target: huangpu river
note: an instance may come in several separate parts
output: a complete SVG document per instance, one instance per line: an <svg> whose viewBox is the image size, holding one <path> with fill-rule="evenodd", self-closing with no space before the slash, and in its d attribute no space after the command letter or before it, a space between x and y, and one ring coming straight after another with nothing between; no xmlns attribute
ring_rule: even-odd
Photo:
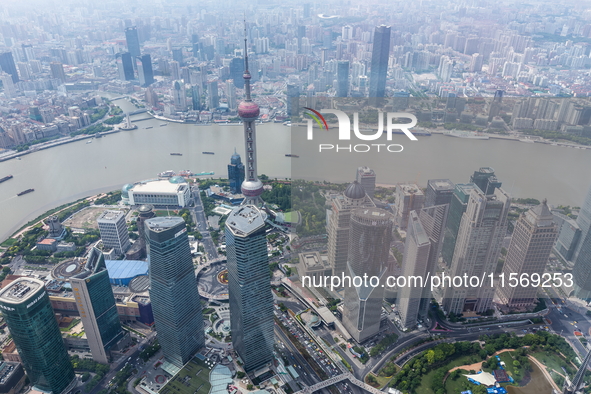
<svg viewBox="0 0 591 394"><path fill-rule="evenodd" d="M474 140L435 135L428 137L418 137L419 141L410 141L403 136L394 137L405 149L399 153L379 153L317 152L319 143L332 143L330 133L316 132L310 150L294 152L300 158L289 158L284 155L291 152L291 128L277 123L257 124L258 172L279 179L304 177L310 180L341 182L349 182L355 179L356 167L365 165L375 169L378 184L394 184L402 182L415 182L424 187L428 179L448 178L457 183L467 183L472 172L483 166L492 167L503 186L513 197L547 198L549 203L580 206L591 183L591 150L503 140ZM181 124L150 119L137 121L138 129L110 134L98 139L88 139L51 148L0 163L0 178L10 174L15 178L0 184L0 240L5 239L25 223L52 208L83 197L120 188L125 184L156 177L158 173L167 170L190 170L195 173L213 171L216 177L227 177L227 166L235 148L244 157L242 126ZM123 98L114 102L125 111L132 111L136 108ZM17 193L33 187L35 192L18 197ZM132 115L132 120L149 118L148 114ZM202 154L205 150L215 154ZM179 152L183 156L170 156Z"/></svg>

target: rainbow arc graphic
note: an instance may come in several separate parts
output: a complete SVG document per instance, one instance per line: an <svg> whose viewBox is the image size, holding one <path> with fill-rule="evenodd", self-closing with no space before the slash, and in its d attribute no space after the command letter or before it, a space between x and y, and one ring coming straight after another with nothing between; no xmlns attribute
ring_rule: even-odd
<svg viewBox="0 0 591 394"><path fill-rule="evenodd" d="M324 117L317 111L313 109L308 107L304 107L304 109L311 112L306 112L306 114L316 121L316 123L321 127L319 128L324 128L327 130L329 129L328 125Z"/></svg>

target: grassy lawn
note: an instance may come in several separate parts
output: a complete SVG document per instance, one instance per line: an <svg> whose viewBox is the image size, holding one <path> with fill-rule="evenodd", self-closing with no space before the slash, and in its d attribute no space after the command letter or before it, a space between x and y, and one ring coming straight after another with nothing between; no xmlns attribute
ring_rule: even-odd
<svg viewBox="0 0 591 394"><path fill-rule="evenodd" d="M515 373L515 368L513 364L514 358L511 356L513 356L513 352L505 352L498 355L505 364L505 369L512 377Z"/></svg>
<svg viewBox="0 0 591 394"><path fill-rule="evenodd" d="M168 381L160 391L161 394L208 394L211 387L209 380L209 375L210 371L204 362L196 358L195 357L192 361L185 365L181 371L172 380Z"/></svg>
<svg viewBox="0 0 591 394"><path fill-rule="evenodd" d="M0 246L4 247L8 247L7 248L15 244L18 240L14 238L9 238L5 240L5 241L0 244Z"/></svg>
<svg viewBox="0 0 591 394"><path fill-rule="evenodd" d="M454 380L450 378L447 379L445 386L446 393L461 393L462 391L466 391L472 389L475 385L471 383L462 375L469 374L469 371L464 370L460 370L461 375Z"/></svg>
<svg viewBox="0 0 591 394"><path fill-rule="evenodd" d="M563 366L571 376L575 373L574 367L570 364L565 361L562 357L556 354L548 352L536 352L531 355L539 361L545 366L556 371L561 374L565 374L562 368Z"/></svg>
<svg viewBox="0 0 591 394"><path fill-rule="evenodd" d="M431 388L432 382L437 369L432 370L422 377L421 381L421 385L417 388L416 392L419 394L434 394ZM465 365L469 365L481 361L480 357L476 355L471 355L469 356L463 356L454 360L450 362L444 366L447 370L449 370L455 367ZM455 392L447 390L448 393L453 393ZM458 377L458 382L460 379ZM466 379L462 377L462 379Z"/></svg>

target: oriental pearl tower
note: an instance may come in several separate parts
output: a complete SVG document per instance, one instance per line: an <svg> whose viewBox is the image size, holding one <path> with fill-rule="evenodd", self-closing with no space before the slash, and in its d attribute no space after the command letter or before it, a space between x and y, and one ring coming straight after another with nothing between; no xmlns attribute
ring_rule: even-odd
<svg viewBox="0 0 591 394"><path fill-rule="evenodd" d="M251 96L250 83L251 75L248 69L248 54L247 49L246 26L245 28L245 53L244 60L245 70L243 76L245 83L245 100L240 103L238 107L238 113L242 120L244 128L245 150L246 157L245 170L245 178L241 186L241 191L245 198L241 205L261 205L263 202L261 198L263 191L263 184L257 177L256 133L256 128L255 123L258 118L260 111L259 106L251 100Z"/></svg>

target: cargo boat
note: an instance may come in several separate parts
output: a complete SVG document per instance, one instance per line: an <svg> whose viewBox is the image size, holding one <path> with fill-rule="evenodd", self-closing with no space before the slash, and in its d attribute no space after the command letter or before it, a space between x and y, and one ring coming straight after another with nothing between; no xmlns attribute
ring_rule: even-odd
<svg viewBox="0 0 591 394"><path fill-rule="evenodd" d="M175 156L182 156L182 153L170 153L170 155Z"/></svg>
<svg viewBox="0 0 591 394"><path fill-rule="evenodd" d="M202 154L208 154L212 155L216 153L212 152L203 151Z"/></svg>
<svg viewBox="0 0 591 394"><path fill-rule="evenodd" d="M176 175L176 173L175 172L171 170L167 170L167 171L162 172L157 175L160 177L172 177Z"/></svg>
<svg viewBox="0 0 591 394"><path fill-rule="evenodd" d="M17 194L17 196L21 196L29 193L35 191L35 189L28 189L26 190L21 192Z"/></svg>
<svg viewBox="0 0 591 394"><path fill-rule="evenodd" d="M285 154L286 157L299 158L299 155L291 154Z"/></svg>
<svg viewBox="0 0 591 394"><path fill-rule="evenodd" d="M448 131L444 131L443 135L448 136L467 139L488 140L489 140L489 136L477 132L460 130L453 129L453 130Z"/></svg>
<svg viewBox="0 0 591 394"><path fill-rule="evenodd" d="M4 182L13 178L13 175L9 175L7 176L6 176L0 179L0 183Z"/></svg>

